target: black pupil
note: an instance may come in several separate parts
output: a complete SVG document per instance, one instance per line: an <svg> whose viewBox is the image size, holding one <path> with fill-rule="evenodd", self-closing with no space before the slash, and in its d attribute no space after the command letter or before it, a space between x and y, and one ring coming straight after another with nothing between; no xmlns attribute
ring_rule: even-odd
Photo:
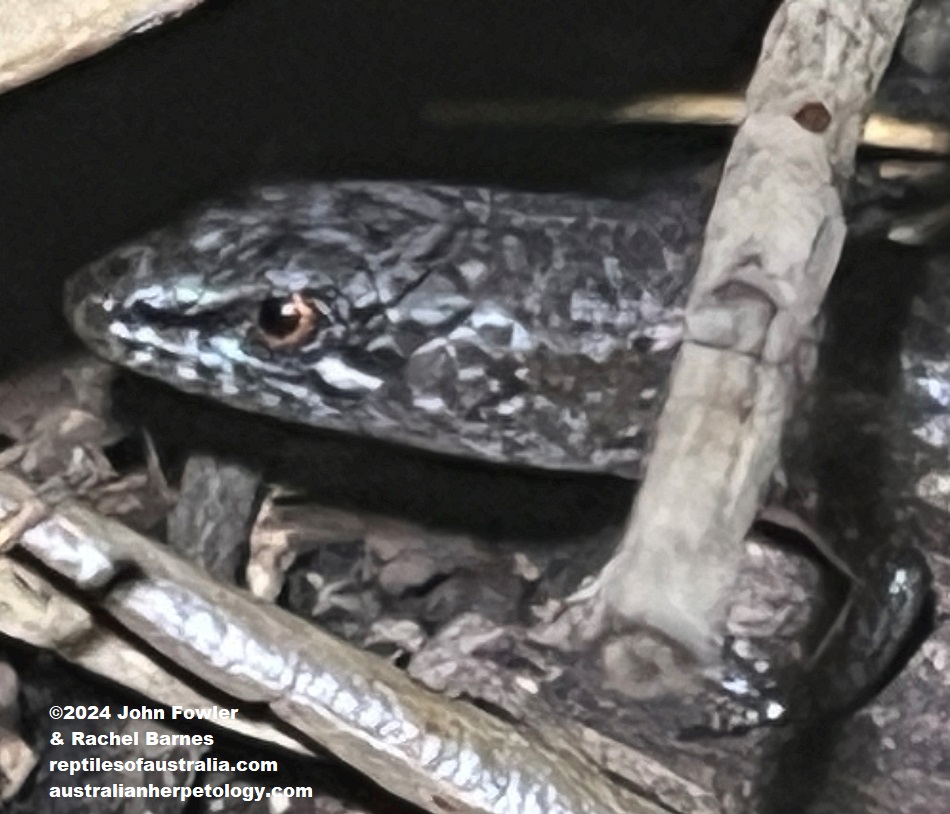
<svg viewBox="0 0 950 814"><path fill-rule="evenodd" d="M261 304L258 319L259 326L268 335L279 338L285 337L297 329L301 320L301 315L295 303L290 299L273 297L264 300Z"/></svg>

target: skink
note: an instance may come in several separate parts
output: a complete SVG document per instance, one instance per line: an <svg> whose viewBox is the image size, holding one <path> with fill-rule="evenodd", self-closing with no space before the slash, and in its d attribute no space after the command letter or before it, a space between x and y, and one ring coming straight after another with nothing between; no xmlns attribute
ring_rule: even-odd
<svg viewBox="0 0 950 814"><path fill-rule="evenodd" d="M256 187L240 196L205 207L189 219L129 244L77 273L67 285L66 312L79 336L106 358L187 391L292 422L371 436L448 454L557 470L611 472L634 479L642 472L649 434L681 332L680 319L716 183L717 164L695 159L645 171L640 192L621 199L428 184L379 182L297 183ZM926 581L915 574L910 579L885 576L873 583L896 596L872 599L892 635L875 625L861 636L891 654L921 606Z"/></svg>
<svg viewBox="0 0 950 814"><path fill-rule="evenodd" d="M371 436L440 452L550 469L609 472L635 478L641 471L646 438L681 332L679 321L714 189L716 168L704 164L661 174L651 191L630 200L609 200L434 185L379 183L296 184L259 187L241 198L208 207L185 225L161 230L81 271L68 285L65 311L79 335L106 358L189 391L293 422ZM294 294L315 307L313 331L296 342L275 348L266 335L282 306L292 309Z"/></svg>

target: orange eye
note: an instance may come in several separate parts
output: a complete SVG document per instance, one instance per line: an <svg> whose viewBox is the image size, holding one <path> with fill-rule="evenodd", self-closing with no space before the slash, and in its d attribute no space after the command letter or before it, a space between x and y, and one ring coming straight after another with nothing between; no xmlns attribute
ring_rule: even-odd
<svg viewBox="0 0 950 814"><path fill-rule="evenodd" d="M263 300L258 315L258 327L265 342L270 348L290 347L298 345L310 337L319 325L320 321L328 315L326 307L318 301L305 299L299 293L295 293L286 298L273 297Z"/></svg>

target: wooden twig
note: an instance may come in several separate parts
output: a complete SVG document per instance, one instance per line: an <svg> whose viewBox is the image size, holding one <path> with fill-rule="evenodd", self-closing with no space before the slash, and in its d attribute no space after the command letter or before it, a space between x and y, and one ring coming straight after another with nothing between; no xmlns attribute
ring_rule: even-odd
<svg viewBox="0 0 950 814"><path fill-rule="evenodd" d="M574 744L553 732L514 727L474 707L454 703L420 686L393 665L338 640L279 608L259 603L241 591L215 583L197 568L121 525L67 499L46 509L37 523L27 528L17 523L9 536L13 556L23 555L67 585L128 634L146 643L196 680L236 700L235 707L265 708L297 737L317 743L394 794L434 814L447 811L469 814L517 814L524 811L653 814L671 810L616 785ZM22 479L0 472L0 526L19 517L24 506L42 500Z"/></svg>
<svg viewBox="0 0 950 814"><path fill-rule="evenodd" d="M39 573L25 564L0 556L0 594L3 598L3 612L0 616L0 634L52 652L67 661L166 706L211 707L216 701L200 693L193 686L172 673L143 648L100 621L80 602L52 584ZM267 723L246 718L216 721L224 729L302 754L312 754L310 749Z"/></svg>
<svg viewBox="0 0 950 814"><path fill-rule="evenodd" d="M199 4L202 0L110 0L104 3L99 0L45 0L39 3L34 0L4 0L0 30L0 93L51 73L66 65L97 53L125 37L152 28L170 18L177 17Z"/></svg>
<svg viewBox="0 0 950 814"><path fill-rule="evenodd" d="M630 523L616 553L599 578L594 601L614 624L647 624L684 645L703 660L715 660L728 593L736 577L743 540L778 461L781 431L792 401L800 357L839 257L846 231L839 194L852 171L854 156L867 112L902 25L910 1L872 0L843 4L820 0L787 0L773 19L745 99L748 113L736 135L707 227L702 257L685 315L685 337L673 374L644 483L638 494Z"/></svg>

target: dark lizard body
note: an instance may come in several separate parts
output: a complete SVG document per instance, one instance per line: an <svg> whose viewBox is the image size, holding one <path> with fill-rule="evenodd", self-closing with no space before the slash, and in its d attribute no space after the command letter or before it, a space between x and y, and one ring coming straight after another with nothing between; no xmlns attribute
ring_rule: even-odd
<svg viewBox="0 0 950 814"><path fill-rule="evenodd" d="M182 224L163 229L121 249L75 275L68 288L66 311L78 333L97 351L120 364L198 394L295 423L370 436L448 454L557 470L610 472L635 478L641 473L649 436L680 336L680 321L717 178L716 166L696 161L650 172L642 192L621 200L434 185L381 183L292 184L255 188L242 197L210 206ZM861 618L847 627L849 660L866 659L858 691L875 681L908 630L922 605L926 581L901 558L879 557ZM268 342L261 319L265 302L289 303L295 295L314 305L314 327L288 346ZM850 684L839 695L855 695Z"/></svg>
<svg viewBox="0 0 950 814"><path fill-rule="evenodd" d="M703 165L662 174L653 191L626 202L470 188L378 183L300 184L258 189L227 205L210 207L187 226L163 230L89 268L71 281L66 311L81 337L106 357L184 389L293 422L367 435L445 453L551 469L640 475L646 439L680 335L680 319L714 189L715 169ZM318 300L330 313L308 341L291 349L271 349L253 336L262 301L296 293Z"/></svg>

